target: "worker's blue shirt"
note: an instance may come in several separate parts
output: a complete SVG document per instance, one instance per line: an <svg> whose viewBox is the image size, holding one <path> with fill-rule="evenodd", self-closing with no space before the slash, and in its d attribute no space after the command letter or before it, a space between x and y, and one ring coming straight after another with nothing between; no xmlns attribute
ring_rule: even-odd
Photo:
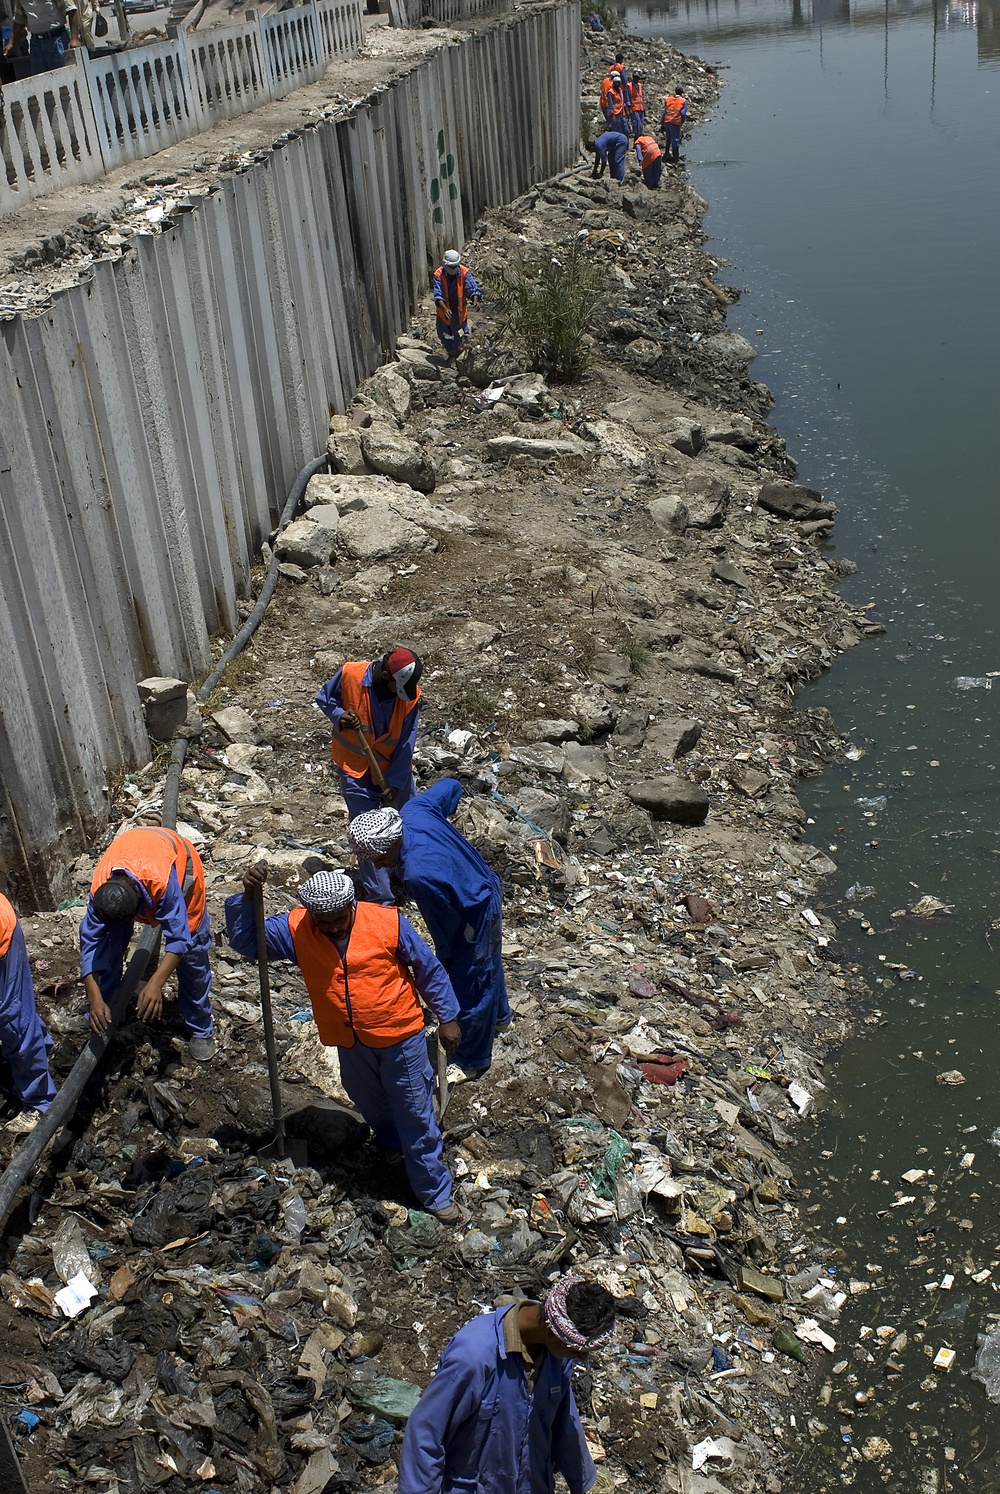
<svg viewBox="0 0 1000 1494"><path fill-rule="evenodd" d="M184 956L192 949L192 939L187 908L175 867L171 868L164 893L158 902L154 903L148 888L125 866L112 869L124 873L140 896L139 911L154 918L163 931L163 953ZM80 927L81 976L91 975L99 962L101 945L107 939L111 926L104 923L95 915L91 898Z"/></svg>
<svg viewBox="0 0 1000 1494"><path fill-rule="evenodd" d="M602 162L607 160L609 152L615 157L620 154L623 160L628 143L628 136L622 132L610 130L604 132L595 139L595 149L598 160Z"/></svg>
<svg viewBox="0 0 1000 1494"><path fill-rule="evenodd" d="M407 1423L396 1494L552 1494L556 1471L564 1476L571 1494L584 1494L597 1478L571 1389L572 1363L545 1353L532 1388L525 1359L506 1350L502 1320L511 1308L503 1308L477 1318L460 1329L444 1349L435 1374Z"/></svg>
<svg viewBox="0 0 1000 1494"><path fill-rule="evenodd" d="M459 1007L450 979L437 957L404 916L400 915L397 954L400 963L412 970L417 991L440 1022L452 1022L458 1017ZM226 899L225 912L228 942L236 952L248 959L257 959L257 945L253 899L238 893ZM268 960L298 963L287 914L265 918L265 943Z"/></svg>
<svg viewBox="0 0 1000 1494"><path fill-rule="evenodd" d="M405 716L399 742L384 773L386 783L392 788L405 789L409 787L412 774L412 757L419 715L419 705ZM362 679L362 685L369 693L373 733L377 739L388 732L396 700L394 694L383 699L373 687L373 665L369 665ZM315 703L337 728L344 710L342 699L342 668L322 688L315 698ZM364 778L370 778L370 769Z"/></svg>
<svg viewBox="0 0 1000 1494"><path fill-rule="evenodd" d="M400 811L405 829L397 874L408 896L415 902L430 931L437 954L447 964L458 955L473 949L481 932L500 911L503 884L472 845L449 821L464 791L456 779L444 778L406 803Z"/></svg>
<svg viewBox="0 0 1000 1494"><path fill-rule="evenodd" d="M447 304L450 310L452 326L456 325L458 316L459 284L462 278L460 273L453 276L436 274L433 278L433 298L436 303ZM466 301L481 296L482 292L471 272L466 271L464 278Z"/></svg>

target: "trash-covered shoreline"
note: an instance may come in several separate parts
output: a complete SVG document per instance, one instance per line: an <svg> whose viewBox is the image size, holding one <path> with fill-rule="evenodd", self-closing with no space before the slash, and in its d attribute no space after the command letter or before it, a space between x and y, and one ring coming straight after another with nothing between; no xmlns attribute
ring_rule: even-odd
<svg viewBox="0 0 1000 1494"><path fill-rule="evenodd" d="M834 924L814 906L818 880L834 869L826 848L812 845L794 786L839 756L844 744L826 711L797 709L794 690L879 626L837 594L842 565L826 549L833 507L794 481L795 463L765 419L770 396L748 377L753 348L724 325L734 299L701 245L702 200L669 169L659 192L592 181L585 162L488 217L462 256L487 283L519 254L579 252L602 269L613 292L597 318L593 368L579 385L555 387L517 363L487 298L467 361L443 367L429 299L396 354L330 428L331 473L311 480L304 513L277 541L284 577L262 628L208 706L182 775L179 826L204 857L213 927L218 1056L208 1071L187 1061L173 1007L156 1029L132 1022L7 1232L2 1275L0 1385L32 1490L140 1491L394 1488L399 1427L452 1332L501 1297L536 1293L569 1265L605 1283L620 1303L616 1341L576 1376L576 1393L598 1468L598 1488L703 1493L791 1488L800 1389L835 1346L841 1286L798 1208L790 1152L797 1126L823 1103L823 1056L848 1033L850 976ZM221 944L222 904L252 860L269 860L269 911L291 908L300 880L318 867L348 865L345 810L329 770L328 727L311 700L345 658L374 658L396 642L416 647L426 664L416 767L422 786L447 773L466 787L456 821L505 881L504 955L514 1020L483 1079L455 1088L445 1120L446 1153L472 1221L453 1231L417 1211L404 1179L347 1109L333 1052L319 1047L297 970L279 968L272 985L290 1136L309 1145L299 1169L260 1156L272 1136L256 971ZM22 919L61 1077L84 1039L73 954L78 905ZM653 104L674 81L686 85L695 125L718 94L712 70L660 43L627 41ZM165 753L116 788L113 828L156 819L167 760ZM84 896L99 847L73 869ZM593 95L612 40L594 50Z"/></svg>

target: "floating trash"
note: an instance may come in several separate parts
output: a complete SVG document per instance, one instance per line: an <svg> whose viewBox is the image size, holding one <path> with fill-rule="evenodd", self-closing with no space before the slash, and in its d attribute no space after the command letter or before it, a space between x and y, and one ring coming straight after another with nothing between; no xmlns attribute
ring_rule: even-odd
<svg viewBox="0 0 1000 1494"><path fill-rule="evenodd" d="M988 676L957 676L953 682L954 688L964 691L979 689L992 690L992 678Z"/></svg>
<svg viewBox="0 0 1000 1494"><path fill-rule="evenodd" d="M857 808L862 810L883 811L887 806L887 798L884 794L870 797L860 797L854 801Z"/></svg>

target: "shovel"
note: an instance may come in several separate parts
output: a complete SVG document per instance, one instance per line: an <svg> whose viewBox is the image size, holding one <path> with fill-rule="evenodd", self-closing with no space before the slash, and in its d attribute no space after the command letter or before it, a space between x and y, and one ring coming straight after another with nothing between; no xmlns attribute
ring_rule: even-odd
<svg viewBox="0 0 1000 1494"><path fill-rule="evenodd" d="M368 763L373 777L387 802L393 797L393 792L387 784L379 763L366 738L363 729L358 729L355 733Z"/></svg>
<svg viewBox="0 0 1000 1494"><path fill-rule="evenodd" d="M297 1166L305 1166L307 1159L307 1145L301 1141L286 1142L270 993L269 972L266 949L263 888L260 884L254 888L254 908L256 941L265 1045L275 1129L275 1142L259 1151L261 1156L283 1160L288 1158Z"/></svg>

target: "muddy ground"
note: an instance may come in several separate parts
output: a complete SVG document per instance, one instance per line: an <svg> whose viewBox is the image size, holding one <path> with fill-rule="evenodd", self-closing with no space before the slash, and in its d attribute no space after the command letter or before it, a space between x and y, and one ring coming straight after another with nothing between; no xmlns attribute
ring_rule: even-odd
<svg viewBox="0 0 1000 1494"><path fill-rule="evenodd" d="M263 626L210 702L183 774L180 819L205 856L213 922L251 860L269 858L271 911L292 906L296 885L315 866L348 864L345 811L329 772L328 727L311 700L339 663L409 643L426 662L417 772L421 786L449 772L467 787L457 820L505 880L505 963L515 1020L482 1080L456 1088L446 1118L447 1153L472 1222L451 1232L416 1214L404 1178L340 1109L336 1066L316 1042L297 971L273 973L285 1098L310 1164L297 1170L258 1156L271 1134L256 971L217 946L218 1057L208 1070L188 1062L173 1012L155 1030L131 1023L62 1148L14 1217L5 1243L0 1384L16 1426L32 1490L392 1489L406 1381L422 1388L451 1332L504 1294L538 1293L557 1271L576 1265L612 1288L621 1306L616 1342L578 1376L577 1395L599 1467L599 1489L700 1494L793 1488L799 1394L837 1335L836 1261L809 1232L788 1155L797 1127L823 1102L822 1058L848 1031L849 952L811 902L830 857L811 843L795 784L825 767L844 745L827 713L796 708L796 688L880 625L837 595L828 505L794 484L794 463L765 419L770 397L750 379L747 345L724 330L729 291L701 246L702 203L677 169L651 194L630 165L626 189L591 180L586 163L488 218L463 257L487 283L518 255L579 253L602 270L610 294L594 322L594 363L581 383L561 388L529 375L489 302L474 318L474 347L456 370L442 364L429 297L392 367L377 374L330 437L340 476L317 478L308 495L334 526L326 561L291 552ZM43 1011L51 1018L63 1075L82 1042L74 943L83 897L72 908L24 919ZM695 124L717 95L711 71L659 44L628 43L655 101L672 82L688 84ZM168 747L117 792L115 826L156 819ZM99 1290L91 1308L72 1321L52 1306L62 1274L84 1265ZM420 477L428 493L372 472L374 461ZM75 867L82 895L94 862Z"/></svg>

